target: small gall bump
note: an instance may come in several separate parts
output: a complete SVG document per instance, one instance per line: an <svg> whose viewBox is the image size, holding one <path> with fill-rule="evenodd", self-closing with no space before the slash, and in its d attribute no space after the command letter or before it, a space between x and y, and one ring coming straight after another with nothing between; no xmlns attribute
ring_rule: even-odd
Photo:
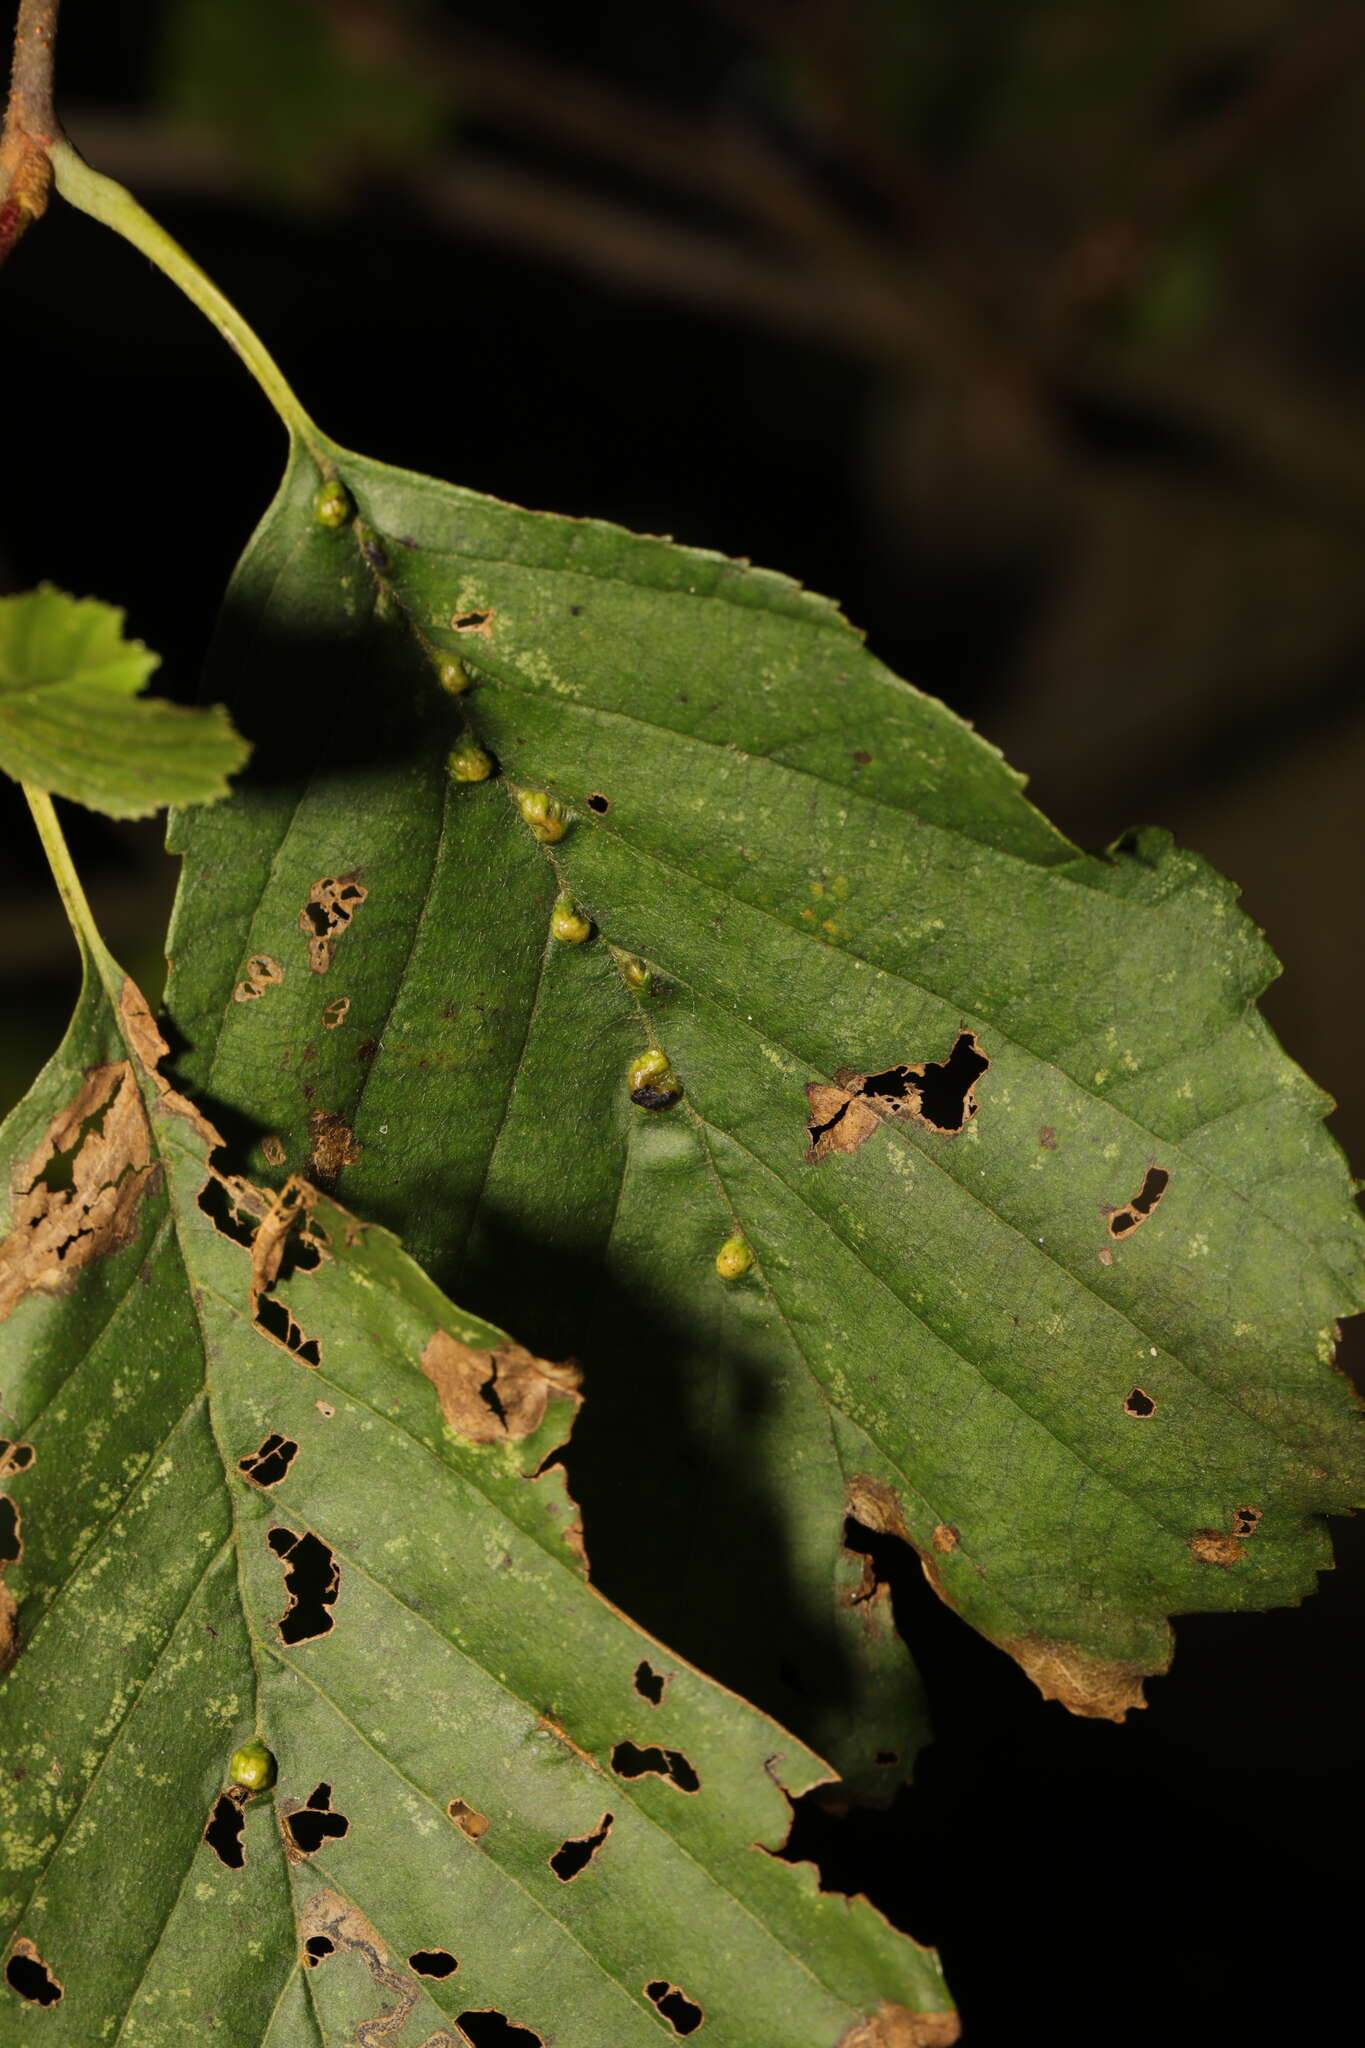
<svg viewBox="0 0 1365 2048"><path fill-rule="evenodd" d="M681 1097L683 1090L665 1054L657 1048L651 1048L635 1060L628 1070L627 1082L631 1101L638 1107L651 1110L671 1109Z"/></svg>
<svg viewBox="0 0 1365 2048"><path fill-rule="evenodd" d="M550 921L551 934L557 940L567 944L582 944L590 937L592 926L568 897L561 897L555 902Z"/></svg>
<svg viewBox="0 0 1365 2048"><path fill-rule="evenodd" d="M638 993L648 993L652 983L652 972L648 964L636 956L628 954L619 954L618 961L623 978L629 988Z"/></svg>
<svg viewBox="0 0 1365 2048"><path fill-rule="evenodd" d="M336 478L321 483L313 496L313 514L317 523L327 529L335 531L348 524L354 515L354 505L347 488Z"/></svg>
<svg viewBox="0 0 1365 2048"><path fill-rule="evenodd" d="M470 734L464 734L457 742L447 757L447 767L453 779L463 783L479 783L487 780L494 773L494 763L486 751Z"/></svg>
<svg viewBox="0 0 1365 2048"><path fill-rule="evenodd" d="M471 671L462 661L454 659L442 661L438 668L438 679L441 686L447 693L456 696L464 694L471 686L474 679Z"/></svg>
<svg viewBox="0 0 1365 2048"><path fill-rule="evenodd" d="M715 1267L721 1277L728 1280L737 1279L749 1271L753 1264L753 1253L744 1236L736 1232L723 1243L715 1257Z"/></svg>
<svg viewBox="0 0 1365 2048"><path fill-rule="evenodd" d="M567 829L567 819L564 807L543 790L523 790L518 795L517 801L520 814L540 843L554 843L562 839Z"/></svg>
<svg viewBox="0 0 1365 2048"><path fill-rule="evenodd" d="M229 1764L229 1783L252 1792L268 1790L276 1781L276 1760L266 1745L258 1739L253 1739L238 1747L232 1754Z"/></svg>

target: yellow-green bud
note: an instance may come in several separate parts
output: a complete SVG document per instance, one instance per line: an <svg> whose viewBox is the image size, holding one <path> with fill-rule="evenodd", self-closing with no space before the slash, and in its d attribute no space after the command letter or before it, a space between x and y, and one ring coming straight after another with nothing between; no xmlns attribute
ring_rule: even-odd
<svg viewBox="0 0 1365 2048"><path fill-rule="evenodd" d="M657 1048L652 1048L641 1055L630 1065L627 1077L630 1099L639 1107L654 1110L670 1109L681 1097L683 1090L665 1054Z"/></svg>
<svg viewBox="0 0 1365 2048"><path fill-rule="evenodd" d="M313 511L316 522L329 530L336 530L347 524L354 515L354 505L349 493L340 480L334 478L322 482L314 493Z"/></svg>
<svg viewBox="0 0 1365 2048"><path fill-rule="evenodd" d="M561 896L555 903L550 920L550 930L555 939L570 944L581 944L591 936L591 924L581 913L570 898Z"/></svg>
<svg viewBox="0 0 1365 2048"><path fill-rule="evenodd" d="M270 1750L258 1739L253 1739L239 1746L232 1754L229 1764L229 1783L254 1792L270 1789L276 1778L276 1761Z"/></svg>
<svg viewBox="0 0 1365 2048"><path fill-rule="evenodd" d="M518 796L518 807L523 818L537 839L544 843L553 843L563 838L568 825L564 807L543 790L522 790Z"/></svg>
<svg viewBox="0 0 1365 2048"><path fill-rule="evenodd" d="M466 733L461 736L447 757L447 768L457 782L478 783L488 779L494 773L494 765L490 756L471 734Z"/></svg>
<svg viewBox="0 0 1365 2048"><path fill-rule="evenodd" d="M717 1272L726 1280L739 1278L751 1268L753 1263L753 1253L743 1235L736 1233L726 1240L716 1254L715 1265Z"/></svg>

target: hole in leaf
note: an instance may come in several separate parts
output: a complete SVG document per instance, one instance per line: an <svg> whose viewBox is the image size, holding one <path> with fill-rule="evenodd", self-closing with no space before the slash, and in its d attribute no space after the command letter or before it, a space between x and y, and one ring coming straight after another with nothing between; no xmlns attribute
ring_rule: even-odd
<svg viewBox="0 0 1365 2048"><path fill-rule="evenodd" d="M409 1966L419 1975L439 1979L448 1978L458 1967L457 1960L449 1952L441 1949L415 1951L408 1958Z"/></svg>
<svg viewBox="0 0 1365 2048"><path fill-rule="evenodd" d="M688 1998L678 1987L671 1985L665 1980L653 1980L646 1985L646 1994L679 2035L691 2034L702 2024L703 2010Z"/></svg>
<svg viewBox="0 0 1365 2048"><path fill-rule="evenodd" d="M528 2029L514 2024L495 2008L459 2013L456 2023L473 2048L544 2048L542 2037Z"/></svg>
<svg viewBox="0 0 1365 2048"><path fill-rule="evenodd" d="M304 1364L317 1367L320 1363L320 1346L316 1339L308 1339L282 1302L269 1295L261 1294L257 1299L256 1325Z"/></svg>
<svg viewBox="0 0 1365 2048"><path fill-rule="evenodd" d="M335 1946L331 1939L322 1935L309 1936L304 1945L305 1959L309 1967L314 1967L334 1951Z"/></svg>
<svg viewBox="0 0 1365 2048"><path fill-rule="evenodd" d="M611 1759L612 1767L622 1778L633 1779L648 1774L658 1775L667 1779L679 1789L690 1794L699 1790L700 1781L689 1760L681 1752L656 1746L641 1747L630 1741L624 1741L614 1746Z"/></svg>
<svg viewBox="0 0 1365 2048"><path fill-rule="evenodd" d="M35 1451L32 1444L0 1439L0 1475L14 1474L28 1469L34 1461Z"/></svg>
<svg viewBox="0 0 1365 2048"><path fill-rule="evenodd" d="M567 1839L549 1858L550 1868L561 1882L570 1882L586 1868L606 1839L614 1822L614 1817L609 1811L602 1818L596 1831L581 1838Z"/></svg>
<svg viewBox="0 0 1365 2048"><path fill-rule="evenodd" d="M54 1977L31 1940L21 1938L16 1941L5 1971L7 1982L23 1999L48 2008L60 2001L63 1995L63 1987Z"/></svg>
<svg viewBox="0 0 1365 2048"><path fill-rule="evenodd" d="M325 1841L343 1838L349 1830L349 1818L331 1808L332 1787L324 1781L316 1786L303 1807L295 1806L283 1816L295 1848L304 1856L314 1855Z"/></svg>
<svg viewBox="0 0 1365 2048"><path fill-rule="evenodd" d="M257 1451L238 1460L238 1469L255 1484L263 1488L270 1488L280 1483L286 1475L298 1451L297 1443L276 1433L271 1433L265 1437Z"/></svg>
<svg viewBox="0 0 1365 2048"><path fill-rule="evenodd" d="M335 1603L339 1590L339 1570L331 1549L310 1531L298 1534L278 1525L267 1532L267 1545L286 1565L284 1584L289 1603L278 1625L281 1641L290 1646L324 1635L334 1626L334 1616L327 1610Z"/></svg>
<svg viewBox="0 0 1365 2048"><path fill-rule="evenodd" d="M875 1753L875 1763L882 1767L894 1767L900 1762L899 1752L891 1750L882 1750Z"/></svg>
<svg viewBox="0 0 1365 2048"><path fill-rule="evenodd" d="M0 1495L0 1567L22 1557L21 1513L17 1505L9 1495Z"/></svg>
<svg viewBox="0 0 1365 2048"><path fill-rule="evenodd" d="M454 630L460 632L478 632L486 628L492 616L489 610L472 610L464 613L453 615L451 619L451 625Z"/></svg>
<svg viewBox="0 0 1365 2048"><path fill-rule="evenodd" d="M455 1797L448 1802L447 1814L471 1840L479 1840L487 1831L489 1824L488 1817L475 1809L462 1799Z"/></svg>
<svg viewBox="0 0 1365 2048"><path fill-rule="evenodd" d="M368 889L357 880L360 870L356 869L342 876L319 878L311 887L308 898L298 917L298 928L308 940L308 957L310 969L319 973L326 972L333 959L337 940L349 924L356 910L368 895Z"/></svg>
<svg viewBox="0 0 1365 2048"><path fill-rule="evenodd" d="M1150 1216L1166 1192L1171 1177L1168 1170L1154 1165L1148 1168L1141 1187L1128 1203L1118 1208L1106 1211L1108 1231L1112 1237L1121 1238L1131 1234Z"/></svg>
<svg viewBox="0 0 1365 2048"><path fill-rule="evenodd" d="M641 1661L634 1674L634 1688L638 1694L655 1706L661 1702L667 1681L664 1676L654 1671L648 1661Z"/></svg>
<svg viewBox="0 0 1365 2048"><path fill-rule="evenodd" d="M1243 1506L1234 1510L1233 1533L1237 1536L1248 1536L1254 1531L1262 1517L1264 1511L1254 1506Z"/></svg>
<svg viewBox="0 0 1365 2048"><path fill-rule="evenodd" d="M224 1866L233 1870L243 1869L246 1860L242 1838L244 1830L244 1817L237 1803L225 1792L217 1799L202 1837Z"/></svg>
<svg viewBox="0 0 1365 2048"><path fill-rule="evenodd" d="M257 1219L235 1202L227 1186L218 1178L210 1177L198 1193L197 1204L218 1232L245 1248L250 1249L256 1235Z"/></svg>
<svg viewBox="0 0 1365 2048"><path fill-rule="evenodd" d="M1149 1418L1155 1411L1157 1404L1155 1400L1139 1386L1134 1386L1126 1397L1123 1405L1126 1413L1133 1417L1143 1419Z"/></svg>
<svg viewBox="0 0 1365 2048"><path fill-rule="evenodd" d="M593 792L587 796L586 801L588 808L599 815L605 815L610 810L610 801L605 795L599 792Z"/></svg>

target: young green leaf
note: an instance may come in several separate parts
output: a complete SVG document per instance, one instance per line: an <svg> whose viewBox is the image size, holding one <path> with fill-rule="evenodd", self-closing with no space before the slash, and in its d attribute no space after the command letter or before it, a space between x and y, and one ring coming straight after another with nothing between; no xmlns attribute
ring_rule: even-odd
<svg viewBox="0 0 1365 2048"><path fill-rule="evenodd" d="M0 768L17 779L117 817L140 817L169 804L200 804L225 796L229 777L243 766L248 750L221 706L195 710L140 696L159 659L140 643L123 637L123 611L94 599L74 599L47 584L29 594L0 599Z"/></svg>
<svg viewBox="0 0 1365 2048"><path fill-rule="evenodd" d="M1336 1316L1362 1304L1361 1236L1341 1158L1319 1123L1325 1105L1251 1009L1275 963L1222 880L1152 832L1085 859L1033 810L998 755L953 716L881 668L831 606L778 577L592 522L535 515L333 450L357 523L329 535L311 517L318 471L299 453L234 582L209 679L252 732L276 731L299 673L328 676L328 717L233 805L174 825L184 862L170 1002L196 1084L304 1167L323 1111L355 1135L338 1177L362 1209L399 1228L465 1300L584 1367L593 1397L569 1458L603 1584L692 1655L796 1726L865 1788L913 1748L922 1722L892 1644L886 1591L844 1520L913 1542L941 1595L1074 1711L1121 1717L1170 1658L1169 1614L1299 1600L1329 1556L1322 1516L1361 1497L1356 1413L1331 1364ZM318 977L304 918L319 886L351 874L368 895ZM287 980L261 1004L224 1000L256 951L288 963ZM457 730L503 773L460 785L444 766ZM591 921L592 940L567 948L546 936L561 892ZM524 791L538 792L565 828L547 845L524 817ZM659 1058L675 1085L633 1098L628 1078L642 1058ZM721 1277L715 1249L738 1232L753 1256L742 1277ZM439 682L454 659L473 679L457 704Z"/></svg>
<svg viewBox="0 0 1365 2048"><path fill-rule="evenodd" d="M667 2015L699 2015L717 2048L827 2048L954 2040L958 2029L935 1961L861 1903L819 1893L813 1869L776 1858L795 1796L825 1774L798 1741L647 1638L589 1587L561 1470L544 1469L576 1410L576 1372L542 1360L449 1303L384 1231L367 1227L297 1180L276 1197L214 1170L215 1132L158 1072L163 1046L137 992L100 950L67 1041L6 1127L1 1148L10 1211L0 1222L0 1377L7 1431L0 1466L22 1533L7 1609L11 1670L0 1696L0 2036L18 2040L27 2000L37 2036L66 2048L200 2036L233 2048L300 2048L367 2039L457 2048L467 2015L502 2012L525 2039L571 2048L651 2048Z"/></svg>

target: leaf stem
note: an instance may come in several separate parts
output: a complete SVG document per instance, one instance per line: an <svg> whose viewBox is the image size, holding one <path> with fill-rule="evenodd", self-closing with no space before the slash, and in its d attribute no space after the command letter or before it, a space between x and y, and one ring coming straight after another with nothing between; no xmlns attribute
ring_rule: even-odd
<svg viewBox="0 0 1365 2048"><path fill-rule="evenodd" d="M52 145L50 156L57 189L68 202L117 233L148 257L214 324L245 365L291 435L301 439L327 479L336 475L327 444L261 340L211 279L124 187L88 166L65 138Z"/></svg>
<svg viewBox="0 0 1365 2048"><path fill-rule="evenodd" d="M50 794L25 782L22 786L74 936L84 959L99 972L102 980L109 982L109 970L117 970L101 939L96 922L73 861Z"/></svg>

